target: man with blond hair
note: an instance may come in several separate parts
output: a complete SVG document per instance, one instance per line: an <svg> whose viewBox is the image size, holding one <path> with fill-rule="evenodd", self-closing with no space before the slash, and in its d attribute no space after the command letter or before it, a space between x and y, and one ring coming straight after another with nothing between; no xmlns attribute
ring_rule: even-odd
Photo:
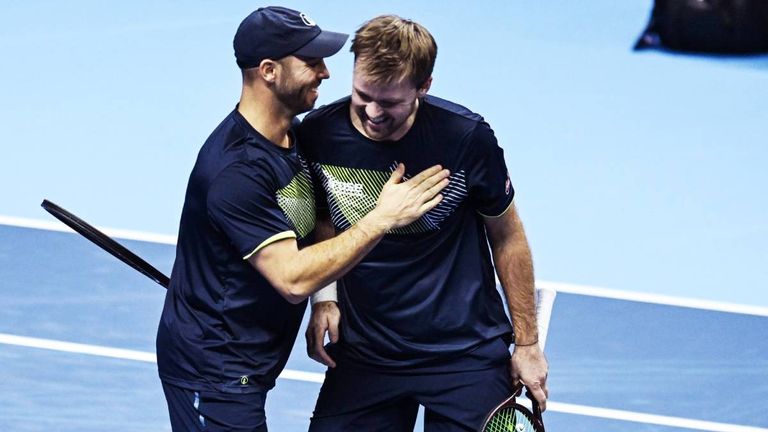
<svg viewBox="0 0 768 432"><path fill-rule="evenodd" d="M425 431L476 431L491 408L510 395L515 382L523 382L545 409L547 363L537 342L532 260L526 237L513 202L513 191L502 152L489 125L477 114L455 103L428 95L438 46L426 28L410 20L391 15L374 18L357 30L352 45L355 61L351 96L315 110L304 119L298 134L323 197L318 204L323 235L343 234L370 211L389 174L402 162L409 168L408 176L436 163L451 170L450 183L440 204L410 225L393 229L349 272L338 281L338 294L325 292L313 302L312 317L306 334L310 356L329 366L312 419L310 431L412 431L419 405L425 406ZM513 322L508 319L494 278L494 263ZM325 349L322 341L327 330L332 343ZM510 356L509 347L514 339L515 347Z"/></svg>

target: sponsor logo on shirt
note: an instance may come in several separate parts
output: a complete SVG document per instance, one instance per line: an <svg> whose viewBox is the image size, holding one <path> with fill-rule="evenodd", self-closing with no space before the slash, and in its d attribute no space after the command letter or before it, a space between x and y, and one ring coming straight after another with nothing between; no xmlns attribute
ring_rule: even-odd
<svg viewBox="0 0 768 432"><path fill-rule="evenodd" d="M365 197L364 188L363 184L343 181L337 179L331 175L327 174L329 188L336 194L359 197Z"/></svg>

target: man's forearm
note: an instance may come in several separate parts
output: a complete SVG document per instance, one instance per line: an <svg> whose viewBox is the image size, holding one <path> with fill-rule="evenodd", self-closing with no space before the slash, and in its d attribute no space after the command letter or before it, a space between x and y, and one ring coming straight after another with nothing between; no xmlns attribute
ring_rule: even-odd
<svg viewBox="0 0 768 432"><path fill-rule="evenodd" d="M506 297L514 328L516 345L529 345L537 342L538 335L535 311L535 294L533 269L530 251L524 238L522 242L518 241L504 250L499 252L499 257L495 259L497 271Z"/></svg>
<svg viewBox="0 0 768 432"><path fill-rule="evenodd" d="M513 206L506 214L496 219L486 219L486 225L489 234L496 271L502 286L512 320L516 337L516 345L528 345L536 342L538 335L535 311L535 287L533 267L531 254L522 224Z"/></svg>
<svg viewBox="0 0 768 432"><path fill-rule="evenodd" d="M548 365L538 341L533 268L530 249L520 220L513 205L504 215L497 218L486 218L485 222L492 248L495 266L505 294L512 319L515 333L515 348L511 358L511 371L514 385L520 383L526 386L533 397L537 400L542 411L546 409L547 393L546 385Z"/></svg>
<svg viewBox="0 0 768 432"><path fill-rule="evenodd" d="M297 257L299 265L295 267L297 271L294 277L296 281L303 281L305 286L303 291L308 295L338 279L354 267L369 252L376 246L388 230L379 225L373 220L367 220L363 218L343 233L300 250Z"/></svg>
<svg viewBox="0 0 768 432"><path fill-rule="evenodd" d="M272 254L268 259L262 256L252 258L252 264L263 273L273 275L269 282L290 302L297 303L303 300L316 291L339 278L353 267L371 250L375 247L388 230L388 226L380 223L376 216L370 213L340 235L296 251L295 243L275 244L261 254Z"/></svg>
<svg viewBox="0 0 768 432"><path fill-rule="evenodd" d="M315 231L315 241L320 242L335 237L335 230L327 210L318 209ZM311 297L311 303L314 304L327 301L338 301L336 282L333 282L312 294Z"/></svg>

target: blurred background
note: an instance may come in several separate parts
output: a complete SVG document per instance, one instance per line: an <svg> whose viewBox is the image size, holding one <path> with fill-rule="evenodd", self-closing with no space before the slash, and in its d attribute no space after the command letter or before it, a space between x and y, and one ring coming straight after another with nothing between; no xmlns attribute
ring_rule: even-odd
<svg viewBox="0 0 768 432"><path fill-rule="evenodd" d="M431 93L460 103L483 115L492 125L503 148L517 194L517 201L532 245L538 279L756 305L768 306L765 289L768 272L768 169L768 108L768 57L735 58L668 54L656 51L634 52L630 49L646 25L652 6L651 0L573 2L553 0L542 2L393 1L385 3L288 1L284 5L305 11L324 28L351 33L367 19L385 12L415 19L428 27L440 45ZM0 215L46 220L38 203L47 197L97 225L175 236L187 179L198 150L211 131L238 101L240 78L230 42L241 19L261 4L243 1L99 2L9 1L0 6L0 95L0 124L4 154L0 160ZM333 77L321 85L320 105L346 95L351 89L352 57L347 48L327 62Z"/></svg>

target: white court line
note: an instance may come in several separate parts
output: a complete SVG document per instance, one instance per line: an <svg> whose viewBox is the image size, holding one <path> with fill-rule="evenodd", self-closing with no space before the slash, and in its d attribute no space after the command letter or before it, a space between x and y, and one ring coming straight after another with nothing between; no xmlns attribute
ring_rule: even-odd
<svg viewBox="0 0 768 432"><path fill-rule="evenodd" d="M578 405L548 401L547 405L548 411L646 424L652 424L696 430L714 432L768 432L768 429L763 428L712 422L676 417L655 415L635 412ZM73 343L47 339L33 338L0 333L0 343L12 345L45 349L138 361L156 363L156 357L155 353ZM285 369L280 375L279 378L318 383L323 383L324 374Z"/></svg>
<svg viewBox="0 0 768 432"><path fill-rule="evenodd" d="M631 301L650 303L707 310L753 315L768 317L768 307L756 306L713 301L637 292L623 291L613 289L538 280L536 286L542 288L551 288L558 292Z"/></svg>
<svg viewBox="0 0 768 432"><path fill-rule="evenodd" d="M155 353L75 343L46 339L26 337L0 333L0 343L10 345L29 347L72 353L84 354L105 357L153 363L158 362ZM285 369L279 378L282 378L310 382L322 383L324 379L324 374Z"/></svg>
<svg viewBox="0 0 768 432"><path fill-rule="evenodd" d="M717 432L766 432L768 429L759 427L745 426L733 424L711 422L677 417L655 415L635 412L601 408L554 402L547 402L547 411L554 411L564 413L609 419L640 423L683 428L695 430Z"/></svg>
<svg viewBox="0 0 768 432"><path fill-rule="evenodd" d="M120 229L101 227L93 225L94 227L111 237L121 239L143 241L164 244L175 245L177 240L175 236ZM73 230L61 222L55 219L51 221L4 216L0 215L0 225L6 225L18 227L38 229L53 231L74 233Z"/></svg>
<svg viewBox="0 0 768 432"><path fill-rule="evenodd" d="M589 286L537 280L536 285L543 288L551 288L559 292L598 297L641 302L683 307L761 316L768 317L768 307L764 307L687 298L619 290ZM167 235L109 228L97 228L113 238L144 241L172 245L176 245L176 237ZM47 221L6 216L0 215L0 225L7 225L12 226L66 232L73 232L70 228L58 221Z"/></svg>

